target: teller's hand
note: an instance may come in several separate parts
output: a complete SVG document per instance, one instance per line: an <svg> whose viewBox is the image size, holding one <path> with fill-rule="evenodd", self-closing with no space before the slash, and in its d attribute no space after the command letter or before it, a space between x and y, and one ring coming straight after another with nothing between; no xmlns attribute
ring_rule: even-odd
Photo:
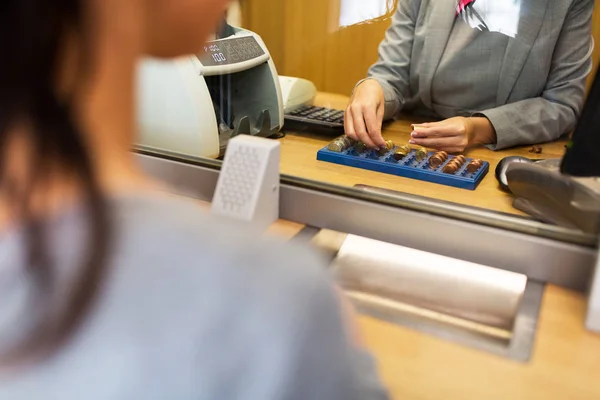
<svg viewBox="0 0 600 400"><path fill-rule="evenodd" d="M345 132L347 136L355 140L360 141L369 147L376 148L385 148L385 141L382 136L381 131L385 107L384 93L380 84L375 80L371 79L367 79L355 88L349 104L345 111L344 122Z"/></svg>
<svg viewBox="0 0 600 400"><path fill-rule="evenodd" d="M468 148L477 145L494 143L496 139L495 131L490 121L484 117L475 117L471 118L461 117L454 117L438 122L413 125L410 143L434 149L441 150L451 153L459 153L464 151Z"/></svg>

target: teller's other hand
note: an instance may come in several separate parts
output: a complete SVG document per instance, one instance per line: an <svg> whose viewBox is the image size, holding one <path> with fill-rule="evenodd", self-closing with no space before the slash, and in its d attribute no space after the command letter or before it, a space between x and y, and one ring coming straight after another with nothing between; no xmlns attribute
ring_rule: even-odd
<svg viewBox="0 0 600 400"><path fill-rule="evenodd" d="M467 148L483 144L490 144L496 142L496 136L495 131L490 121L484 117L454 117L442 121L430 123L417 124L413 125L413 130L409 143L447 152L452 153L457 153L464 152Z"/></svg>

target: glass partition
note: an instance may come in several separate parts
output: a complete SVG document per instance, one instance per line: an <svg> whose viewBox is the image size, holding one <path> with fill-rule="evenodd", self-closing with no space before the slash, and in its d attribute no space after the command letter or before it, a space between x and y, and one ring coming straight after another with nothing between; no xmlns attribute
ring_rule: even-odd
<svg viewBox="0 0 600 400"><path fill-rule="evenodd" d="M220 117L225 101L215 98L215 86L210 87L214 111L206 101L198 118L211 118L214 135L221 135L216 141L200 140L222 148L198 156L213 159L205 162L218 165L228 138L238 133L264 133L281 143L281 169L285 181L332 190L429 212L580 243L593 244L593 237L576 229L549 225L539 222L513 206L514 196L500 188L494 173L500 161L509 156L518 156L533 160L561 158L581 107L587 86L586 77L592 70L596 54L591 52L591 10L582 10L583 23L568 23L571 10L543 2L517 0L505 2L441 0L432 1L396 0L239 0L232 3L227 19L230 25L257 34L270 55L271 71L255 72L242 79L239 75L243 69L230 60L236 55L235 45L208 51L212 61L204 69L211 82L222 86L233 100L227 104L229 120L224 128ZM369 139L374 137L368 125L382 121L381 136L394 144L390 150L364 150L351 143L354 156L381 160L380 151L390 164L411 164L397 150L407 145L423 169L435 172L438 177L427 179L383 169L345 165L318 158L318 153L347 130L348 126L298 130L288 124L287 115L310 105L346 111L351 103L366 110L354 115L362 121ZM275 72L282 77L300 78L315 85L297 85L293 96L281 79L283 111L268 102L270 74ZM444 167L459 154L467 159L456 167L464 178L479 175L474 188L455 187L446 179L453 174ZM373 90L382 95L383 103L374 105L377 95L357 100L355 86L367 77L378 85ZM479 160L484 167L471 174L466 166L473 160ZM423 162L416 153L422 146L429 152ZM433 166L431 156L441 151L440 164ZM257 115L243 122L243 114L246 109ZM351 133L362 142L354 122ZM165 154L170 150L159 146L153 151ZM167 141L179 140L176 129ZM201 122L199 128L204 136L207 129ZM550 21L550 14L564 22ZM545 7L557 7L552 14ZM272 132L274 126L280 128L277 135ZM578 44L567 48L566 42ZM371 151L373 156L359 154Z"/></svg>

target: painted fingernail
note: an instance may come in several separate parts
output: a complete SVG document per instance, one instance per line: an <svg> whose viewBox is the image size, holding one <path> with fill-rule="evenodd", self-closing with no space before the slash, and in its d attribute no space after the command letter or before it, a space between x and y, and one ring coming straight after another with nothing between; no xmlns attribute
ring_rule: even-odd
<svg viewBox="0 0 600 400"><path fill-rule="evenodd" d="M410 144L414 144L417 143L413 140L409 140L408 144L409 143Z"/></svg>
<svg viewBox="0 0 600 400"><path fill-rule="evenodd" d="M415 137L416 136L416 132L412 131L414 132L411 132L411 137Z"/></svg>

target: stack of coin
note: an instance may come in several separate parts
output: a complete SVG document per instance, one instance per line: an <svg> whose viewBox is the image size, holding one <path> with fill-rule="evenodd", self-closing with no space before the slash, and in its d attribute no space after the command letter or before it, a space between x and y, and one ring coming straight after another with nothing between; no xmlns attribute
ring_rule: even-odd
<svg viewBox="0 0 600 400"><path fill-rule="evenodd" d="M336 139L328 145L328 150L336 152L342 152L346 150L351 147L354 143L354 141L350 138L346 136L343 136Z"/></svg>
<svg viewBox="0 0 600 400"><path fill-rule="evenodd" d="M434 154L429 160L429 162L430 166L434 169L436 169L441 165L448 159L448 155L447 152L443 151L439 151Z"/></svg>
<svg viewBox="0 0 600 400"><path fill-rule="evenodd" d="M354 147L356 152L360 154L361 153L365 152L368 148L363 142L360 141L356 143Z"/></svg>
<svg viewBox="0 0 600 400"><path fill-rule="evenodd" d="M479 170L482 166L483 165L483 161L478 159L474 159L467 165L466 170L470 173L474 173Z"/></svg>
<svg viewBox="0 0 600 400"><path fill-rule="evenodd" d="M405 157L411 152L411 148L407 145L401 145L403 146L399 146L394 152L393 156L395 160L399 161L403 159Z"/></svg>
<svg viewBox="0 0 600 400"><path fill-rule="evenodd" d="M443 171L444 173L453 174L457 172L466 161L466 158L462 155L458 155L460 156L455 156L449 163L444 166Z"/></svg>
<svg viewBox="0 0 600 400"><path fill-rule="evenodd" d="M420 147L416 150L415 157L418 161L422 161L423 160L428 156L428 152L426 148L422 147Z"/></svg>
<svg viewBox="0 0 600 400"><path fill-rule="evenodd" d="M382 156L386 154L388 152L394 147L394 143L390 140L388 140L384 143L386 143L385 148L381 148L378 153Z"/></svg>

